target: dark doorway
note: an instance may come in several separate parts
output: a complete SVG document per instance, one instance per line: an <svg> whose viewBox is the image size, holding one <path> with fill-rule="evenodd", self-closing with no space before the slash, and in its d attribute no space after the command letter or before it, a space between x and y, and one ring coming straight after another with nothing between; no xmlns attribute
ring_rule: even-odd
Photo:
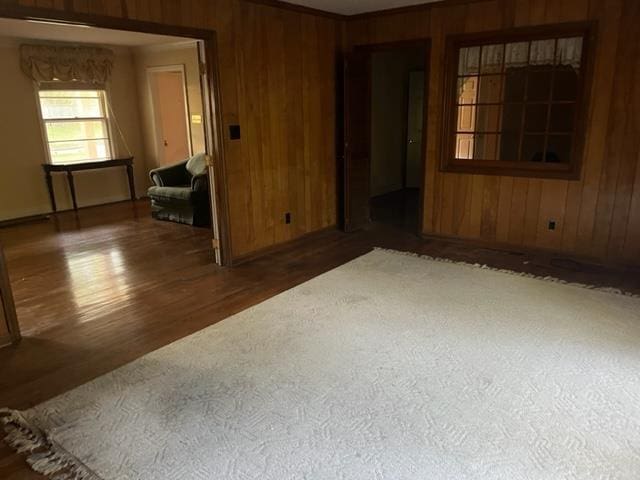
<svg viewBox="0 0 640 480"><path fill-rule="evenodd" d="M402 43L357 48L347 58L345 68L345 136L344 203L345 230L351 231L366 227L371 222L385 223L414 233L421 231L421 222L424 178L426 98L428 79L428 42Z"/></svg>

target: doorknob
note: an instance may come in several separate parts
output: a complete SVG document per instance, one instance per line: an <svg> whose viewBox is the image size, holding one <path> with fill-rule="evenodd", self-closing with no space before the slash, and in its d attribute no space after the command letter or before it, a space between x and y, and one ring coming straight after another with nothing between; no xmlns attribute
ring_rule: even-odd
<svg viewBox="0 0 640 480"><path fill-rule="evenodd" d="M168 142L165 140L164 141L164 145L165 147L168 146Z"/></svg>

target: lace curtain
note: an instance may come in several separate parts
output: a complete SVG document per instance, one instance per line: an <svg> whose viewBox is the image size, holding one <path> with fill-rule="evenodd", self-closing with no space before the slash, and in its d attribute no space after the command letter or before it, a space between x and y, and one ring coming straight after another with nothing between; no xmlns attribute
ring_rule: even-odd
<svg viewBox="0 0 640 480"><path fill-rule="evenodd" d="M501 72L503 60L506 68L512 68L523 67L527 65L551 65L555 64L569 66L576 69L580 68L582 53L582 37L557 39L557 48L555 39L492 45L488 45L481 47L474 47L462 48L460 52L459 75L473 75L478 73L482 62L482 72L493 73Z"/></svg>
<svg viewBox="0 0 640 480"><path fill-rule="evenodd" d="M113 67L113 51L103 48L93 47L58 45L42 45L24 44L20 46L21 60L21 68L24 73L36 82L62 81L67 82L76 81L88 84L104 84L109 80Z"/></svg>

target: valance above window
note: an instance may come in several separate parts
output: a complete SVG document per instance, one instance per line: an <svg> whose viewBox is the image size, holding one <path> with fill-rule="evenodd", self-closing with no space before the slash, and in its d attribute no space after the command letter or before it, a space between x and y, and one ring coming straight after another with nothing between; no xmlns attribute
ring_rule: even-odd
<svg viewBox="0 0 640 480"><path fill-rule="evenodd" d="M495 73L501 71L503 67L506 69L530 66L559 65L576 69L580 69L582 57L583 37L578 37L549 39L485 45L462 48L459 53L459 74L474 75L478 73L480 69L486 73Z"/></svg>
<svg viewBox="0 0 640 480"><path fill-rule="evenodd" d="M108 81L112 71L114 55L113 51L104 48L94 47L59 45L42 45L24 44L20 46L21 58L21 70L35 82L46 82L57 81L72 82L76 81L91 84L104 84Z"/></svg>

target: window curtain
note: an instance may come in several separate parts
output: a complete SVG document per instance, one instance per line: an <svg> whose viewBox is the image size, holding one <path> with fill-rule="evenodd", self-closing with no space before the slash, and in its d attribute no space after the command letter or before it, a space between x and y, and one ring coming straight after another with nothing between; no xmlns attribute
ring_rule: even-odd
<svg viewBox="0 0 640 480"><path fill-rule="evenodd" d="M63 45L44 45L24 44L20 46L21 68L26 75L37 83L58 81L67 82L78 82L95 85L104 85L109 80L113 67L114 54L112 50L96 47L73 46Z"/></svg>
<svg viewBox="0 0 640 480"><path fill-rule="evenodd" d="M523 67L529 65L551 65L556 64L579 69L581 64L583 40L580 36L571 38L561 38L557 40L557 47L555 39L492 45L485 45L482 49L482 59L480 58L481 52L480 47L470 47L460 49L459 64L459 75L474 75L478 73L482 62L482 72L493 73L499 72L502 66L503 58L506 68L512 68Z"/></svg>

